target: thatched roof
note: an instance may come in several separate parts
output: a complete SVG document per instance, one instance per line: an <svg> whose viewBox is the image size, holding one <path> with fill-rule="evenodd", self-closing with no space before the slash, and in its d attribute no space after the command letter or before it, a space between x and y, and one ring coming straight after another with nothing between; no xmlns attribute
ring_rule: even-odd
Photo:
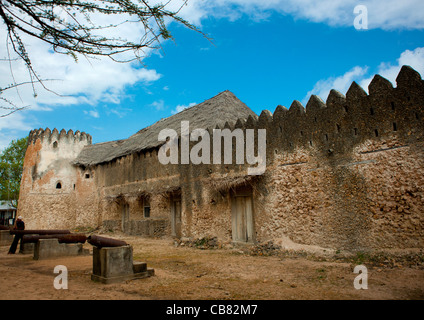
<svg viewBox="0 0 424 320"><path fill-rule="evenodd" d="M141 130L127 139L123 140L95 144L86 146L81 152L73 164L87 166L94 165L111 161L116 158L157 147L165 143L158 141L158 135L161 130L166 128L175 130L180 133L181 125L181 121L190 121L190 131L197 128L210 129L214 129L218 125L222 127L227 122L234 123L239 119L247 119L250 114L253 118L258 118L256 114L233 94L229 91L225 91L204 102L189 108L185 109L177 114L161 120L148 127Z"/></svg>
<svg viewBox="0 0 424 320"><path fill-rule="evenodd" d="M226 176L213 178L212 176L205 182L217 191L226 191L242 186L250 186L262 176L255 175L235 175L233 176Z"/></svg>

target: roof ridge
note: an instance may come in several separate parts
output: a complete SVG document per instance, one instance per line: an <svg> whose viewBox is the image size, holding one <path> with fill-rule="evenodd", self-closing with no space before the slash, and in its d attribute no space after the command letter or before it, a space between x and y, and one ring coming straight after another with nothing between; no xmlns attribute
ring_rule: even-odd
<svg viewBox="0 0 424 320"><path fill-rule="evenodd" d="M182 114L192 110L193 109L209 101L213 100L222 95L227 94L225 95L231 94L231 96L237 98L235 99L239 100L235 95L234 93L227 89L217 94L211 98L207 99L200 103L198 103L190 107L188 107L175 114L168 116L170 117L161 118L161 119L146 127L142 129L141 129L134 134L129 137L131 137L135 136L145 131L151 127L161 122L171 118Z"/></svg>

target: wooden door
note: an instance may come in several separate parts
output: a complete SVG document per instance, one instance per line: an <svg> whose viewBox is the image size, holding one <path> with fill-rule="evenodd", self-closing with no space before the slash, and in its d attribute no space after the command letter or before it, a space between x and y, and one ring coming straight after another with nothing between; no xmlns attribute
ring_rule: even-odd
<svg viewBox="0 0 424 320"><path fill-rule="evenodd" d="M173 198L171 201L171 232L172 236L179 238L181 237L181 199L179 198Z"/></svg>
<svg viewBox="0 0 424 320"><path fill-rule="evenodd" d="M125 203L124 202L121 206L122 221L121 228L123 232L125 232L126 226L129 220L129 204Z"/></svg>
<svg viewBox="0 0 424 320"><path fill-rule="evenodd" d="M232 202L232 237L233 241L238 242L254 242L254 224L253 219L252 196L234 196Z"/></svg>

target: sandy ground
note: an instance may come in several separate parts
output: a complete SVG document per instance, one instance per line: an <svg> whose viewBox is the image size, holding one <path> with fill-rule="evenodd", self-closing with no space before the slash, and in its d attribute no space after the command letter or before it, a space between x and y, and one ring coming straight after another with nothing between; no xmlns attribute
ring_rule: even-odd
<svg viewBox="0 0 424 320"><path fill-rule="evenodd" d="M143 261L155 270L155 276L148 278L107 285L91 281L90 277L92 270L92 256L70 257L34 261L32 254L23 254L7 255L8 247L0 247L0 277L1 299L60 300L102 300L106 299L143 300L160 300L164 299L179 300L233 299L242 300L323 299L424 299L424 268L422 264L415 265L389 264L364 264L368 269L368 290L355 290L353 283L357 275L352 272L356 264L351 261L321 260L305 256L290 255L253 256L244 252L237 248L226 248L202 250L198 248L175 246L173 240L149 239L112 234L107 236L123 239L132 245L134 250L134 261ZM52 284L56 276L53 272L56 265L65 265L68 270L68 290L56 290ZM85 244L86 248L92 249L91 245Z"/></svg>

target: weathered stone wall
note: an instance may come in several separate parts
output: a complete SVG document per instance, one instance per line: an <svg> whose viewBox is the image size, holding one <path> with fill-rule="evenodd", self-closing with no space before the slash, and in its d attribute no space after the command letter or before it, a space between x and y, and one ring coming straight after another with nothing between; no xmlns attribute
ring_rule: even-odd
<svg viewBox="0 0 424 320"><path fill-rule="evenodd" d="M74 225L100 226L105 221L121 221L121 228L131 233L150 233L150 226L157 221L165 222L158 228L165 234L171 235L171 202L176 196L181 198L181 236L194 238L215 237L227 241L232 240L232 193L244 184L252 189L255 241L289 239L296 243L336 249L356 250L386 248L423 248L424 182L424 85L420 75L408 67L403 67L397 78L397 86L377 75L369 85L368 94L354 82L345 96L335 90L331 91L325 103L318 96L312 96L305 108L296 100L288 109L279 105L274 113L264 110L256 121L252 116L245 121L236 119L223 127L230 129L267 129L267 166L265 174L254 179L247 175L248 164L163 165L158 162L157 149L136 153L88 168L74 166L70 163L83 146L91 142L86 136L61 133L62 139L55 147L53 139L41 130L32 132L24 166L19 211L33 227L66 227ZM144 218L141 199L149 196L151 209L149 219ZM55 190L54 186L60 180L63 184L62 190ZM124 205L128 208L128 216L122 221ZM55 153L58 146L64 148L63 153ZM233 141L233 164L235 161L235 141Z"/></svg>
<svg viewBox="0 0 424 320"><path fill-rule="evenodd" d="M86 206L89 202L84 201L86 195L80 196L78 173L80 169L72 165L71 161L77 156L84 146L91 143L91 136L78 131L74 134L70 129L67 133L64 129L59 133L57 129L51 131L47 127L46 131L42 129L30 131L23 171L18 208L19 215L24 217L27 228L51 229L58 228L69 228L75 226L83 216L79 215L78 205Z"/></svg>
<svg viewBox="0 0 424 320"><path fill-rule="evenodd" d="M397 79L396 89L385 79L377 75L369 85L369 95L354 82L345 96L333 89L325 103L318 97L312 96L305 108L296 100L289 109L279 106L272 115L269 111L263 111L257 122L252 117L246 122L237 121L236 128L267 129L267 171L253 186L254 209L256 236L257 241L289 239L293 242L308 245L316 245L326 248L356 250L386 248L424 248L423 156L424 150L424 85L420 75L408 67L403 67ZM185 224L190 228L185 234L198 238L217 235L223 239L231 239L231 207L228 201L215 211L207 202L211 198L206 183L200 185L192 178L186 202L191 215ZM209 175L226 176L233 170L235 175L246 175L246 167L233 166L208 166L199 168L200 173L186 174L191 177L196 174L204 177ZM190 204L199 192L203 193L203 204Z"/></svg>

